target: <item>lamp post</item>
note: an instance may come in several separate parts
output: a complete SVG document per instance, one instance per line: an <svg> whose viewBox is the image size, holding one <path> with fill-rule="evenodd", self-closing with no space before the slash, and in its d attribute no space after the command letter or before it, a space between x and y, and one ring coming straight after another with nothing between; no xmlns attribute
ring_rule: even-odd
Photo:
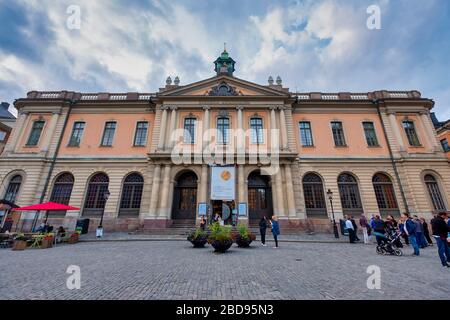
<svg viewBox="0 0 450 320"><path fill-rule="evenodd" d="M330 202L332 213L333 226L334 234L336 239L339 238L339 235L337 226L334 213L333 201L333 194L330 188L329 190L328 188L327 195Z"/></svg>
<svg viewBox="0 0 450 320"><path fill-rule="evenodd" d="M102 210L101 219L98 227L97 228L96 235L99 239L100 238L103 236L103 219L105 211L106 203L110 195L110 191L108 189L104 191L103 196L105 203Z"/></svg>

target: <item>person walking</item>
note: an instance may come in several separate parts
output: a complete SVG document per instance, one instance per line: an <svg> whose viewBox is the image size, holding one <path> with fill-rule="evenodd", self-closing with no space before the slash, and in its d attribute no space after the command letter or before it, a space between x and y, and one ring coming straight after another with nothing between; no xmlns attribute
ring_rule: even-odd
<svg viewBox="0 0 450 320"><path fill-rule="evenodd" d="M399 230L401 233L401 237L404 239L405 245L409 245L409 240L407 234L405 232L404 228L404 224L401 218L398 225L399 226Z"/></svg>
<svg viewBox="0 0 450 320"><path fill-rule="evenodd" d="M433 242L430 236L429 227L425 219L426 218L421 217L420 220L422 224L423 228L423 233L426 240L427 241L429 246L433 246Z"/></svg>
<svg viewBox="0 0 450 320"><path fill-rule="evenodd" d="M360 241L360 240L357 233L358 228L353 215L352 214L350 221L351 219L352 225L353 225L355 234L354 233L355 239L355 241Z"/></svg>
<svg viewBox="0 0 450 320"><path fill-rule="evenodd" d="M420 220L417 215L414 215L414 219L413 220L416 225L416 237L419 247L423 249L427 246L424 235L423 226Z"/></svg>
<svg viewBox="0 0 450 320"><path fill-rule="evenodd" d="M368 221L364 214L361 214L359 221L359 223L363 232L363 236L364 242L365 244L369 244L369 233L368 228L370 228Z"/></svg>
<svg viewBox="0 0 450 320"><path fill-rule="evenodd" d="M263 216L260 221L259 224L260 233L261 237L261 244L262 246L266 246L265 241L267 225L267 220L266 216Z"/></svg>
<svg viewBox="0 0 450 320"><path fill-rule="evenodd" d="M273 215L271 219L271 228L272 232L275 242L275 247L273 248L278 248L278 237L280 234L280 230L277 216L275 215Z"/></svg>
<svg viewBox="0 0 450 320"><path fill-rule="evenodd" d="M383 235L384 236L386 232L385 229L385 223L381 218L379 215L376 215L374 220L373 222L373 226L372 226L375 233L380 234L380 235L375 235L377 243L377 245L381 246L386 240L381 235Z"/></svg>
<svg viewBox="0 0 450 320"><path fill-rule="evenodd" d="M402 217L404 225L404 230L406 234L408 237L409 241L414 249L414 253L413 254L414 256L418 256L420 255L420 251L416 236L416 225L409 215L408 213L402 213Z"/></svg>
<svg viewBox="0 0 450 320"><path fill-rule="evenodd" d="M345 226L346 226L349 236L349 242L351 243L355 243L355 232L353 224L350 217L348 216L346 216Z"/></svg>
<svg viewBox="0 0 450 320"><path fill-rule="evenodd" d="M449 225L445 221L447 216L447 212L440 212L436 218L432 219L431 223L433 236L436 240L438 249L438 254L441 261L442 266L445 267L450 268L450 249L447 240L450 229Z"/></svg>

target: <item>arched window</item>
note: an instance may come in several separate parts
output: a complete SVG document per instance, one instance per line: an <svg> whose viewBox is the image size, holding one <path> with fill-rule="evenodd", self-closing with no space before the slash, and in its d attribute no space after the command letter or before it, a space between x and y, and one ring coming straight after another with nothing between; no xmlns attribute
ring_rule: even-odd
<svg viewBox="0 0 450 320"><path fill-rule="evenodd" d="M372 180L375 193L378 205L380 212L380 214L385 215L390 214L397 215L399 214L399 210L394 190L393 185L391 180L386 174L379 173L374 176Z"/></svg>
<svg viewBox="0 0 450 320"><path fill-rule="evenodd" d="M136 173L132 173L126 177L123 186L122 195L120 204L119 215L139 215L140 208L143 189L144 179L140 174Z"/></svg>
<svg viewBox="0 0 450 320"><path fill-rule="evenodd" d="M101 215L104 209L106 202L105 195L108 189L109 179L107 175L103 173L98 173L91 177L89 183L84 206L83 215L97 216Z"/></svg>
<svg viewBox="0 0 450 320"><path fill-rule="evenodd" d="M14 175L10 181L5 194L4 199L6 200L14 203L19 192L21 186L22 180L22 176L18 175Z"/></svg>
<svg viewBox="0 0 450 320"><path fill-rule="evenodd" d="M443 199L436 179L433 175L429 174L428 174L424 176L424 181L427 187L429 195L433 205L434 209L435 210L439 211L440 210L446 210L446 207Z"/></svg>
<svg viewBox="0 0 450 320"><path fill-rule="evenodd" d="M70 173L64 173L59 175L55 181L54 185L50 199L51 202L54 202L67 205L69 204L74 182L74 176ZM49 216L56 217L64 217L67 211L49 211Z"/></svg>
<svg viewBox="0 0 450 320"><path fill-rule="evenodd" d="M347 173L342 173L338 178L338 184L341 202L344 214L357 214L363 212L358 185L357 181L356 181L355 177Z"/></svg>
<svg viewBox="0 0 450 320"><path fill-rule="evenodd" d="M304 196L305 200L306 212L308 216L327 216L327 212L324 194L323 188L323 184L321 178L317 174L311 173L304 176L303 181L303 186Z"/></svg>
<svg viewBox="0 0 450 320"><path fill-rule="evenodd" d="M225 117L221 117L217 119L217 143L220 144L228 144L229 142L229 136L230 122L229 118Z"/></svg>

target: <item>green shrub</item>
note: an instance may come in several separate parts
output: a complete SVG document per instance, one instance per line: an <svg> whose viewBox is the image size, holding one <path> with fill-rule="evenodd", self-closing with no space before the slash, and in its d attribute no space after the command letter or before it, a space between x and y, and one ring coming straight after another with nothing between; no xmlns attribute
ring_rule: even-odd
<svg viewBox="0 0 450 320"><path fill-rule="evenodd" d="M221 223L216 222L209 226L210 233L208 239L210 241L218 241L222 242L232 240L232 230L231 226L223 226L219 224Z"/></svg>

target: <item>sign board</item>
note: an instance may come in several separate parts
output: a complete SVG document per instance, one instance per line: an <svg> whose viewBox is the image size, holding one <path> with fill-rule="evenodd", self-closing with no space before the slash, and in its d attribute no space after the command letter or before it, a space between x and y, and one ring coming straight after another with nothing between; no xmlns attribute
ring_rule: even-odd
<svg viewBox="0 0 450 320"><path fill-rule="evenodd" d="M238 208L239 216L246 216L247 214L247 203L239 203Z"/></svg>
<svg viewBox="0 0 450 320"><path fill-rule="evenodd" d="M231 201L235 199L235 167L212 167L211 174L211 200L220 200Z"/></svg>
<svg viewBox="0 0 450 320"><path fill-rule="evenodd" d="M207 214L207 204L205 203L199 203L198 206L198 215L201 216L206 216Z"/></svg>

